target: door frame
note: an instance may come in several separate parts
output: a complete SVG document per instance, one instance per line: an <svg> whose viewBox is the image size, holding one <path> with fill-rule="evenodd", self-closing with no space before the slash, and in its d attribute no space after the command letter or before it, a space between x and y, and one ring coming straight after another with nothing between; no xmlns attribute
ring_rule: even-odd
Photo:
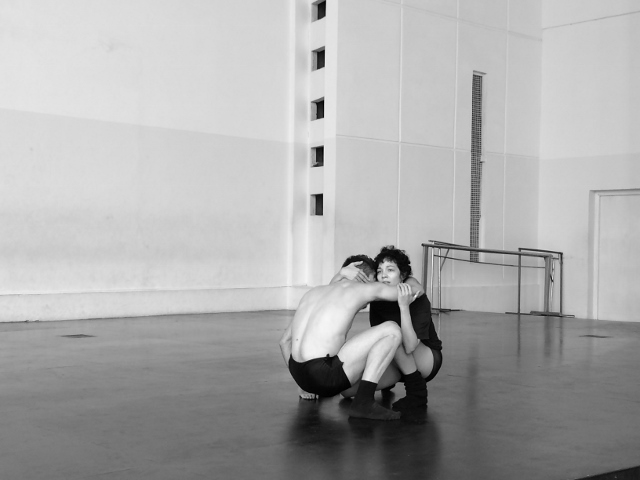
<svg viewBox="0 0 640 480"><path fill-rule="evenodd" d="M599 275L600 251L600 223L601 219L600 206L602 197L611 196L617 196L640 195L640 189L620 189L618 190L591 190L589 194L589 257L588 261L589 273L588 310L588 318L598 319Z"/></svg>

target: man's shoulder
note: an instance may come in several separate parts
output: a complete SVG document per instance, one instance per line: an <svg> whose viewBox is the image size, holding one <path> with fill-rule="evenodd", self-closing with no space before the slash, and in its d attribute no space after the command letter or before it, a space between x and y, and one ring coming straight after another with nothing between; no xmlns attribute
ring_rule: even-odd
<svg viewBox="0 0 640 480"><path fill-rule="evenodd" d="M363 283L355 281L347 280L345 282L336 282L336 291L331 295L334 295L341 298L346 304L358 306L358 308L362 308L363 304L367 304L372 301L380 297L381 284L377 282L367 283Z"/></svg>
<svg viewBox="0 0 640 480"><path fill-rule="evenodd" d="M334 296L341 296L345 295L352 296L364 291L363 286L367 285L346 279L336 282L315 287L308 292L309 293L313 292L313 296L319 297Z"/></svg>
<svg viewBox="0 0 640 480"><path fill-rule="evenodd" d="M328 286L333 287L337 289L348 289L359 288L360 286L367 285L353 280L351 280L344 278L337 282L329 284Z"/></svg>

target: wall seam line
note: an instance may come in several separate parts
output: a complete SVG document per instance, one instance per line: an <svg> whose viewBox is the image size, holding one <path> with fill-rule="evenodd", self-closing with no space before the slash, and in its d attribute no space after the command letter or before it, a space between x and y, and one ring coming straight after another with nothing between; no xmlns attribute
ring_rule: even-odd
<svg viewBox="0 0 640 480"><path fill-rule="evenodd" d="M401 2L400 7L400 30L399 53L399 60L398 111L398 145L397 149L398 153L397 178L397 207L396 230L396 245L400 245L400 233L401 183L402 144L402 96L403 90L402 86L403 76L403 30L404 24L403 22L404 14L403 6Z"/></svg>

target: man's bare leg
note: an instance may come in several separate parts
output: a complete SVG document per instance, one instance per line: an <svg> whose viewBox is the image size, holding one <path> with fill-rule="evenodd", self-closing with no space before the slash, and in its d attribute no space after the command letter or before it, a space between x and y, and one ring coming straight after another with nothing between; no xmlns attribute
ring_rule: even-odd
<svg viewBox="0 0 640 480"><path fill-rule="evenodd" d="M399 326L393 322L387 322L361 333L346 342L338 353L338 356L343 363L343 368L352 385L361 379L348 415L354 417L381 420L393 420L399 418L399 414L374 403L374 394L378 382L391 362L401 341L401 332Z"/></svg>
<svg viewBox="0 0 640 480"><path fill-rule="evenodd" d="M377 342L372 349L369 354L366 367L350 408L349 415L355 418L363 418L381 420L393 420L399 418L399 414L395 415L387 409L379 405L374 402L374 394L379 380L382 375L379 371L386 364L388 367L389 358L397 348L397 344L396 339L392 336L388 336Z"/></svg>
<svg viewBox="0 0 640 480"><path fill-rule="evenodd" d="M379 380L377 384L377 390L383 390L394 385L399 381L401 377L401 372L393 361L387 368ZM357 391L359 385L359 381L348 389L340 393L345 398L353 397Z"/></svg>
<svg viewBox="0 0 640 480"><path fill-rule="evenodd" d="M424 379L430 375L434 365L434 358L431 349L420 343L411 355L407 355L402 346L399 347L394 357L394 361L388 366L378 382L377 390L383 390L394 386L397 382L401 380L402 376L413 372L418 369ZM355 396L359 383L358 382L348 389L340 393L342 396L347 398ZM399 369L402 364L403 370Z"/></svg>
<svg viewBox="0 0 640 480"><path fill-rule="evenodd" d="M378 353L378 358L373 357L369 358L370 354L377 342L386 337L392 336L398 344L401 340L401 332L399 326L393 322L389 321L375 327L370 328L352 337L342 346L337 355L343 363L343 368L352 385L362 378L371 381L378 381L387 367L392 361L395 351L383 351L381 357ZM367 370L367 376L365 376L365 370Z"/></svg>

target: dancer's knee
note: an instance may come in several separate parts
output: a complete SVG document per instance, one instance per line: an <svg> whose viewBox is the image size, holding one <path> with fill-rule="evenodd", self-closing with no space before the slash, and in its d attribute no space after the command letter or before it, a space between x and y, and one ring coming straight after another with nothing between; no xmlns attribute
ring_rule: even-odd
<svg viewBox="0 0 640 480"><path fill-rule="evenodd" d="M400 326L396 322L388 321L381 324L380 326L384 328L385 336L390 336L397 347L401 343L402 339L402 334Z"/></svg>

